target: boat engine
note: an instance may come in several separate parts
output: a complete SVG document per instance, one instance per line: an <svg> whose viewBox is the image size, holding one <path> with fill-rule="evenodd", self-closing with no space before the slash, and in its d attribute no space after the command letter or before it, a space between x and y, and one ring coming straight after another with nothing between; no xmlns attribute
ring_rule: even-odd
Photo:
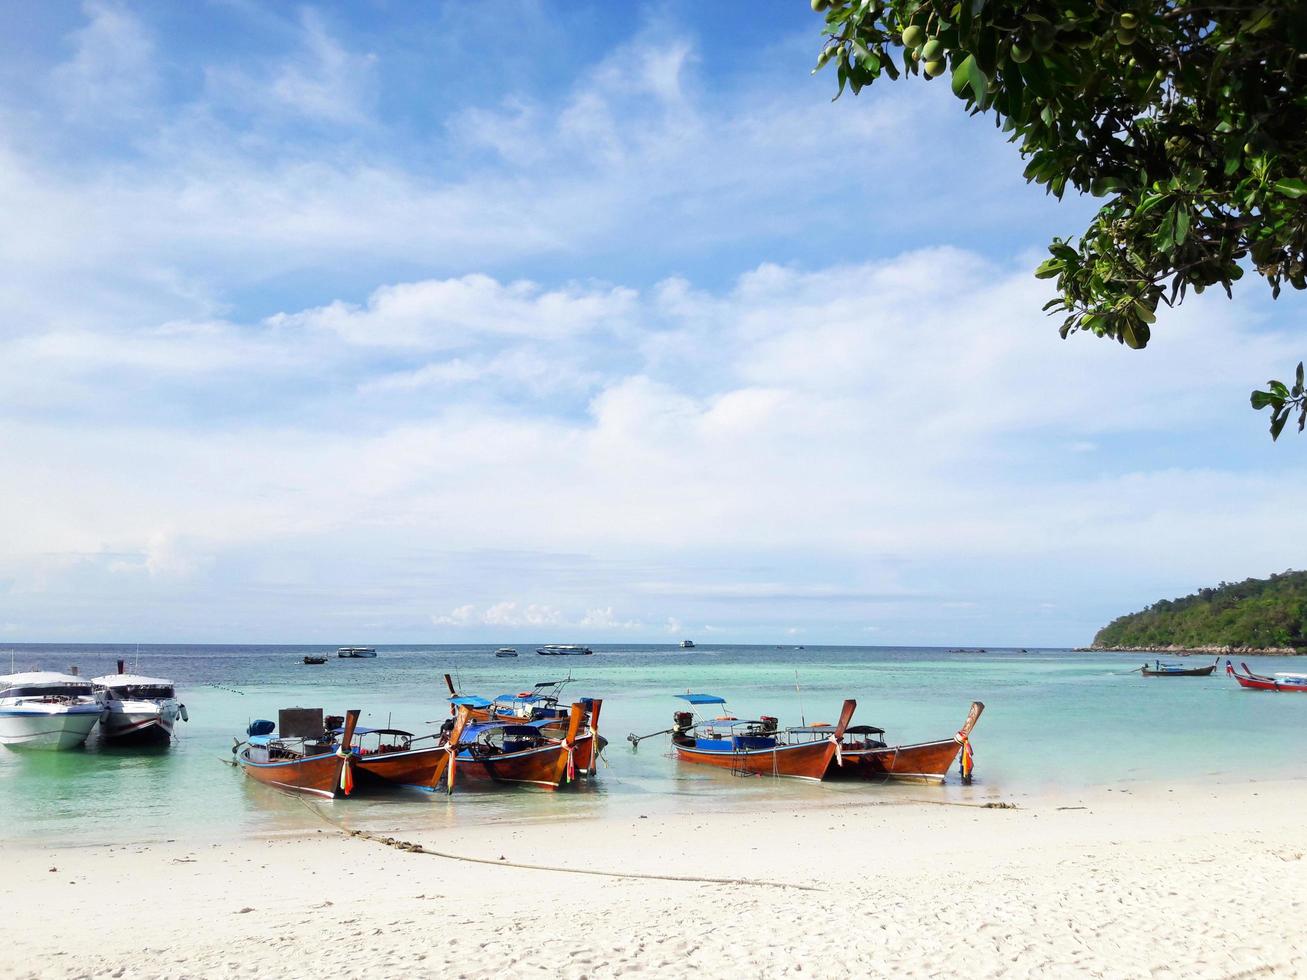
<svg viewBox="0 0 1307 980"><path fill-rule="evenodd" d="M693 727L693 713L689 711L676 711L673 716L675 729L678 734L686 731Z"/></svg>
<svg viewBox="0 0 1307 980"><path fill-rule="evenodd" d="M762 715L760 719L762 731L765 733L775 733L778 729L778 718L771 716Z"/></svg>
<svg viewBox="0 0 1307 980"><path fill-rule="evenodd" d="M345 720L344 716L333 716L325 717L324 727L326 731L331 732L338 728L343 728Z"/></svg>

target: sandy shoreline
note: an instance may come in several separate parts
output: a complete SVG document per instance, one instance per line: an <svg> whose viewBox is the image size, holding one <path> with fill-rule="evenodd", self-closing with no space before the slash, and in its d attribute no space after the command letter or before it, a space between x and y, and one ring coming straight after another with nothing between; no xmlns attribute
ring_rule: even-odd
<svg viewBox="0 0 1307 980"><path fill-rule="evenodd" d="M6 843L0 896L8 918L0 971L4 976L416 975L481 977L500 972L546 970L568 977L699 971L705 975L1180 976L1237 977L1307 975L1307 859L1300 814L1307 812L1307 780L1209 786L1136 786L1010 799L1018 809L933 804L929 788L886 804L872 795L825 809L787 806L763 813L703 813L407 831L396 836L448 855L487 860L489 864L412 852L339 832L332 824L297 838L57 848ZM512 863L605 871L618 877L525 869ZM731 884L669 880L657 876L741 880Z"/></svg>

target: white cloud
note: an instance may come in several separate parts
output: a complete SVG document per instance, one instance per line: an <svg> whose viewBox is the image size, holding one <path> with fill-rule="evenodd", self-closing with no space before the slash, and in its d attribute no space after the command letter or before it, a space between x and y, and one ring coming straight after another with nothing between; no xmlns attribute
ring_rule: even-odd
<svg viewBox="0 0 1307 980"><path fill-rule="evenodd" d="M116 3L88 0L81 6L88 22L70 35L73 57L55 68L52 81L65 109L82 123L100 126L140 117L153 97L156 83L154 68L155 46L149 32L131 11Z"/></svg>

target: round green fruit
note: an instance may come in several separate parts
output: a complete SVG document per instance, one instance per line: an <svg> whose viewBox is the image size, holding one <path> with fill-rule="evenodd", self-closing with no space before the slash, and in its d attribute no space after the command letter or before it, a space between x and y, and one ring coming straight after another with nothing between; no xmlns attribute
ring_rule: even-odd
<svg viewBox="0 0 1307 980"><path fill-rule="evenodd" d="M941 41L936 38L932 38L923 45L921 52L921 56L923 60L928 61L940 60L943 53L943 46Z"/></svg>
<svg viewBox="0 0 1307 980"><path fill-rule="evenodd" d="M1118 18L1118 25L1125 30L1134 30L1137 26L1138 20L1135 14L1130 12L1124 12Z"/></svg>
<svg viewBox="0 0 1307 980"><path fill-rule="evenodd" d="M1117 41L1124 46L1128 46L1132 45L1135 39L1135 35L1134 31L1123 28L1117 28L1115 34Z"/></svg>
<svg viewBox="0 0 1307 980"><path fill-rule="evenodd" d="M1011 59L1014 63L1021 64L1028 62L1031 56L1031 51L1027 48L1018 43L1013 43L1011 47L1010 54Z"/></svg>
<svg viewBox="0 0 1307 980"><path fill-rule="evenodd" d="M929 77L936 77L944 73L946 66L945 62L941 60L932 60L924 63L924 70Z"/></svg>
<svg viewBox="0 0 1307 980"><path fill-rule="evenodd" d="M902 39L904 46L910 49L916 49L922 46L924 39L924 31L919 25L910 25L902 31Z"/></svg>

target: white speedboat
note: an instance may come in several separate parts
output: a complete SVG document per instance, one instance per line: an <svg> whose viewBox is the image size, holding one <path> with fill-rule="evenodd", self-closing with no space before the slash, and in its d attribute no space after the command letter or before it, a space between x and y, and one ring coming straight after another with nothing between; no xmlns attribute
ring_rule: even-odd
<svg viewBox="0 0 1307 980"><path fill-rule="evenodd" d="M101 716L102 706L94 695L91 683L75 675L37 671L0 676L0 744L13 748L72 749L82 745Z"/></svg>
<svg viewBox="0 0 1307 980"><path fill-rule="evenodd" d="M185 706L176 699L175 686L171 680L132 674L120 673L94 678L95 692L102 702L101 737L120 743L166 743L171 740L177 720L189 720Z"/></svg>
<svg viewBox="0 0 1307 980"><path fill-rule="evenodd" d="M539 655L556 656L565 656L592 655L594 650L584 646L575 644L548 644L536 650Z"/></svg>
<svg viewBox="0 0 1307 980"><path fill-rule="evenodd" d="M696 646L695 641L687 639L680 641L679 645L683 649L694 649Z"/></svg>
<svg viewBox="0 0 1307 980"><path fill-rule="evenodd" d="M338 658L361 659L368 659L378 657L375 648L367 647L352 647L340 647L337 652Z"/></svg>

